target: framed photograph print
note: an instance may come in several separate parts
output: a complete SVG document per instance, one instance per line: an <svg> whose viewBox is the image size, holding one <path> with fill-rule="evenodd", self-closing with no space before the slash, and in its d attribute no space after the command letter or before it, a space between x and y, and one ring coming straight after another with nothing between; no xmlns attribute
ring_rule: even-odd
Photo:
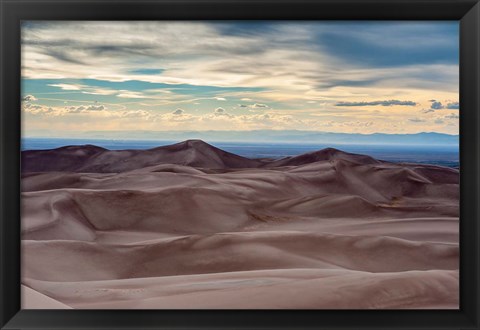
<svg viewBox="0 0 480 330"><path fill-rule="evenodd" d="M371 1L171 0L110 1L1 0L1 136L0 141L1 205L1 274L0 329L392 329L479 329L479 117L480 5L474 0Z"/></svg>

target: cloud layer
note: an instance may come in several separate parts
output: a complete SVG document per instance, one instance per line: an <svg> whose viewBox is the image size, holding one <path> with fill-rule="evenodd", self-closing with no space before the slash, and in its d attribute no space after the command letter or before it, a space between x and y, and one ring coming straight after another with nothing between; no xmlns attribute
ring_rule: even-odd
<svg viewBox="0 0 480 330"><path fill-rule="evenodd" d="M322 130L344 132L375 132L398 133L429 131L452 133L458 132L458 120L438 110L458 110L458 22L162 22L87 22L27 21L22 24L22 98L26 131L46 126L59 131L66 127L84 129L97 125L106 129L126 129L130 127L159 130L183 128L239 130L261 128Z"/></svg>

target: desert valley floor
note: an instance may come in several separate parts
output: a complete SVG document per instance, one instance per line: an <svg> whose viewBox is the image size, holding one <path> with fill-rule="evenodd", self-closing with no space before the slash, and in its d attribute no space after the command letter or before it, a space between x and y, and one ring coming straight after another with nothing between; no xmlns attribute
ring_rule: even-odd
<svg viewBox="0 0 480 330"><path fill-rule="evenodd" d="M22 308L127 309L391 309L458 308L459 284L458 276L459 256L459 173L458 169L429 165L388 163L365 156L329 149L277 160L244 158L221 150L198 139L148 150L129 150L113 151L90 145L22 152Z"/></svg>

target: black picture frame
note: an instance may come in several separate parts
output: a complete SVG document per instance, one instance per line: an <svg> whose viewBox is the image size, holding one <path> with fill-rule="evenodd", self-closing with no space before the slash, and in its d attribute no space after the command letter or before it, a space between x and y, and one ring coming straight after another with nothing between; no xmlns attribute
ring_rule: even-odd
<svg viewBox="0 0 480 330"><path fill-rule="evenodd" d="M311 329L479 329L479 259L479 194L480 70L480 5L477 0L241 0L60 0L0 0L1 24L1 55L0 168L1 210L0 229L0 263L1 267L0 324L1 329L211 329ZM460 20L460 185L461 193L460 232L460 310L454 310L249 310L20 310L20 59L20 21L25 20L241 20L246 19L285 20Z"/></svg>

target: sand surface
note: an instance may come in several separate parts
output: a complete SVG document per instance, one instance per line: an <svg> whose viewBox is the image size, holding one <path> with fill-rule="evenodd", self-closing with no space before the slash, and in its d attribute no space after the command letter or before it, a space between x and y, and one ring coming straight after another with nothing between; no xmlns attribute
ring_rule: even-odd
<svg viewBox="0 0 480 330"><path fill-rule="evenodd" d="M459 235L459 172L455 169L428 165L387 163L367 156L349 154L331 148L281 160L252 160L228 153L200 141L187 141L179 144L142 151L136 150L112 151L92 146L65 147L53 150L22 152L22 258L23 308L142 309L224 309L274 309L278 308L299 309L456 309L459 305Z"/></svg>

